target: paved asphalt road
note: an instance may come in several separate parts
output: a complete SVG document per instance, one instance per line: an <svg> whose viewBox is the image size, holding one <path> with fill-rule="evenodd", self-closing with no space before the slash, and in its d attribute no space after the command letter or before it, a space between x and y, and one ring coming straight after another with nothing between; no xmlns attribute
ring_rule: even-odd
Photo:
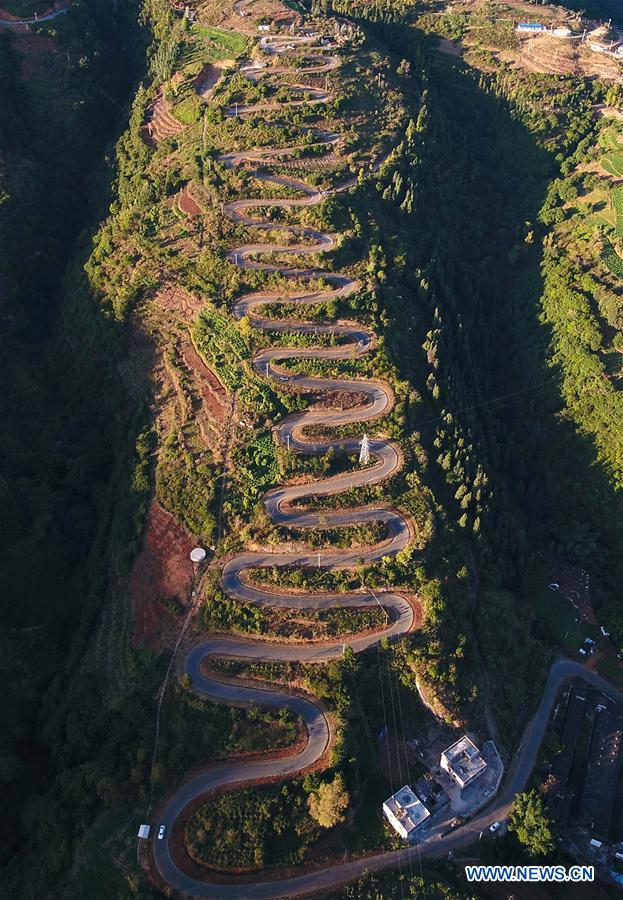
<svg viewBox="0 0 623 900"><path fill-rule="evenodd" d="M311 700L272 689L218 681L201 673L201 661L212 656L260 661L291 660L319 663L342 656L342 643L283 643L221 636L196 644L183 663L196 691L218 703L238 705L253 703L290 710L304 719L308 736L305 748L293 757L253 762L229 760L187 781L169 800L157 824L167 826L166 837L152 842L155 865L166 883L181 893L224 900L244 898L281 898L325 891L366 872L405 865L421 856L441 856L472 843L493 821L505 819L515 794L524 788L532 771L557 691L565 680L578 675L622 703L623 696L577 663L561 659L552 666L537 714L528 726L501 793L477 817L443 838L433 833L419 847L390 852L281 880L266 880L251 884L219 884L200 881L178 868L170 853L169 838L173 825L188 804L222 786L293 776L322 757L330 740L330 726L320 706ZM275 430L279 440L301 454L319 454L338 446L355 453L359 445L357 438L322 440L305 437L305 426L321 423L328 426L366 422L387 413L394 402L389 387L377 381L287 375L277 364L289 358L345 360L369 351L374 344L373 332L356 323L322 324L270 319L255 312L263 304L309 305L352 292L358 285L346 276L314 270L290 269L251 258L266 253L311 255L334 247L334 237L309 228L263 222L246 215L248 209L301 207L321 202L322 193L294 179L253 172L254 177L296 189L305 196L297 199L254 200L243 199L225 204L223 213L235 222L267 231L288 232L313 243L296 245L246 244L231 251L230 260L243 268L277 271L294 278L323 278L329 289L300 293L257 293L241 297L234 308L236 317L249 316L256 327L272 331L331 334L346 342L329 348L279 348L260 351L253 361L257 371L307 393L351 392L365 399L358 406L344 410L317 406L289 417ZM413 628L414 610L406 598L386 591L376 597L371 593L297 595L260 589L245 582L245 571L253 568L291 566L343 567L397 553L409 545L412 535L410 523L395 510L378 506L318 513L295 504L387 479L401 466L399 447L381 438L369 441L373 465L320 480L270 490L263 499L272 522L293 527L334 527L357 523L384 523L388 537L382 544L365 550L325 552L319 554L245 552L225 563L221 583L228 596L248 602L297 609L374 606L380 601L391 617L386 629L347 642L357 652L377 643L381 634L396 638ZM221 160L229 167L250 163L266 165L272 156L286 155L286 149L274 151L257 150L226 154ZM263 42L273 52L284 52L290 45L312 43L307 36ZM272 104L242 110L251 113L273 108ZM318 55L308 56L317 65ZM324 135L329 144L335 137Z"/></svg>
<svg viewBox="0 0 623 900"><path fill-rule="evenodd" d="M16 27L33 24L39 24L47 22L67 13L70 7L67 7L62 9L54 11L44 16L18 19L4 19L0 18L0 26Z"/></svg>

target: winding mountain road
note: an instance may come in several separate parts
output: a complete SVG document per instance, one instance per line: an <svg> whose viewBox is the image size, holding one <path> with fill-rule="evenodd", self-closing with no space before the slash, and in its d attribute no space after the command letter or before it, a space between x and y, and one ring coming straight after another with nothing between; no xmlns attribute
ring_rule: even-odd
<svg viewBox="0 0 623 900"><path fill-rule="evenodd" d="M238 320L247 315L255 327L269 331L336 336L342 341L338 346L301 348L277 347L259 351L252 361L257 373L314 396L347 392L356 398L358 404L347 409L328 409L317 405L287 418L275 430L276 439L299 454L324 454L333 448L350 453L359 451L358 438L311 439L304 432L312 424L330 427L373 421L390 411L394 403L391 387L378 381L286 374L278 364L294 357L300 359L349 360L369 352L376 345L373 331L355 322L313 324L306 321L276 320L260 315L258 308L269 304L307 307L353 293L359 287L349 276L313 268L292 268L260 259L267 254L311 256L333 249L335 236L308 227L278 224L250 215L253 210L301 208L323 202L326 194L298 179L252 171L255 180L273 183L303 195L295 198L241 199L224 204L223 214L237 224L266 231L294 235L297 244L249 243L231 249L228 259L240 268L279 272L296 283L294 290L283 293L256 293L240 297L233 310ZM295 505L385 480L401 468L402 456L398 445L380 438L370 440L371 465L312 482L274 488L263 497L267 514L275 524L299 528L332 528L369 523L382 523L387 537L377 545L366 549L313 553L243 553L228 561L222 571L222 587L229 597L251 603L291 609L315 609L377 607L380 602L388 615L387 627L352 639L348 643L356 653L376 644L383 634L391 639L406 633L414 627L415 611L411 600L395 593L307 594L284 593L257 587L245 580L245 570L289 566L341 568L395 554L409 546L413 536L412 523L392 508L371 506L351 510L319 511ZM203 674L202 662L212 656L260 661L290 660L319 663L342 656L343 642L277 644L263 639L246 640L221 635L195 645L183 662L195 690L216 702L286 707L304 719L308 740L302 752L286 758L249 763L229 761L190 780L170 799L160 819L169 829L189 804L218 787L298 774L322 759L331 739L331 726L321 706L314 701L279 690L225 682ZM203 884L176 866L167 839L153 843L154 860L161 875L172 887L203 897L247 896L251 888ZM263 41L264 49L273 53L289 52L293 46L303 49L305 74L328 72L339 66L337 57L324 57L308 35ZM299 146L225 153L220 159L226 167L268 165L275 159L294 154ZM332 94L306 85L295 85L305 98L289 100L288 106L328 102ZM270 101L253 106L241 105L228 110L229 115L255 115L284 106ZM298 68L245 66L245 74L255 80L267 74L299 73ZM317 131L313 142L331 147L338 142L338 135ZM311 292L297 285L322 278L328 288ZM266 896L281 896L281 888L269 888Z"/></svg>
<svg viewBox="0 0 623 900"><path fill-rule="evenodd" d="M304 720L308 739L302 750L291 756L253 761L228 760L189 779L167 800L158 822L166 826L165 839L152 842L153 860L162 879L179 893L218 900L266 900L322 893L367 872L396 867L423 855L440 856L471 843L492 821L505 818L516 793L524 788L532 771L558 689L565 680L578 675L622 703L623 697L597 676L575 663L561 659L552 666L538 712L528 727L504 788L485 811L444 838L434 831L417 847L388 852L283 879L259 874L257 883L222 883L200 879L172 851L170 838L173 827L191 805L218 789L296 776L321 760L331 741L331 724L319 702L268 686L251 687L205 674L201 665L211 657L256 661L299 661L319 664L342 656L343 642L290 644L220 635L198 643L188 653L183 663L196 692L216 702L232 705L256 703L266 707L287 708ZM387 413L394 403L391 389L380 381L286 374L278 364L290 358L348 360L371 351L376 341L373 332L356 322L316 323L264 317L258 310L267 304L305 307L354 292L359 286L346 275L315 269L290 268L260 259L267 254L306 256L323 253L335 246L335 237L312 228L274 223L253 217L249 211L270 208L293 209L322 202L325 194L301 181L251 170L253 178L294 189L303 197L280 199L240 199L225 204L223 214L238 225L297 236L297 244L247 243L230 250L229 260L240 268L279 272L296 283L287 293L259 292L240 297L233 310L238 320L247 315L255 327L272 332L335 335L345 342L333 347L271 348L257 353L253 362L257 372L309 395L351 392L359 403L345 410L315 406L287 418L275 429L276 439L300 454L323 454L333 447L357 452L357 439L313 439L305 435L306 427L321 424L328 427L371 421ZM246 570L289 566L341 568L395 554L409 546L413 536L413 524L393 508L376 506L321 512L298 504L388 479L401 467L402 455L396 443L379 438L369 441L373 465L307 483L275 487L263 497L270 521L283 526L333 528L362 523L383 523L387 539L371 548L317 553L245 552L226 562L222 572L222 588L229 597L249 603L291 609L321 609L375 606L380 602L390 616L386 628L348 640L355 653L377 644L382 634L395 639L414 628L415 612L410 599L394 593L310 594L285 593L254 586L245 579ZM228 167L267 165L297 148L241 151L222 155L221 161ZM293 46L310 47L309 58L317 68L319 51L307 35L262 42L271 53L283 53ZM279 107L271 103L238 107L238 115L256 114ZM301 282L322 278L328 289L317 291L300 289ZM283 66L273 70L255 67L253 77L294 71ZM317 140L331 146L338 140L335 135L319 132ZM316 92L314 102L326 102L331 94ZM336 68L338 61L331 57L330 68Z"/></svg>

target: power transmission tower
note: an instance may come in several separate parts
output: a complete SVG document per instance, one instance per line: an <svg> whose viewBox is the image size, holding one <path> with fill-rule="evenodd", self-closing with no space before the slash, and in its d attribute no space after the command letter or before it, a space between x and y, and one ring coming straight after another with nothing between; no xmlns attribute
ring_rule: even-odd
<svg viewBox="0 0 623 900"><path fill-rule="evenodd" d="M364 434L361 442L360 449L359 461L361 465L368 465L370 461L370 455L369 440L367 434Z"/></svg>

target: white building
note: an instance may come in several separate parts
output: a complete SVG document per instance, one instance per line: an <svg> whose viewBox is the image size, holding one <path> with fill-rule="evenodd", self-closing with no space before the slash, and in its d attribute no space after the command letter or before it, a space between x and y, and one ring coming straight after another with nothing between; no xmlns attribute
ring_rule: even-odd
<svg viewBox="0 0 623 900"><path fill-rule="evenodd" d="M440 767L463 789L481 775L485 771L487 764L481 755L478 749L468 736L465 735L441 753Z"/></svg>
<svg viewBox="0 0 623 900"><path fill-rule="evenodd" d="M516 26L516 31L522 33L532 33L543 32L547 30L545 25L538 23L521 23Z"/></svg>
<svg viewBox="0 0 623 900"><path fill-rule="evenodd" d="M415 794L407 784L383 803L383 813L396 832L407 841L411 840L422 824L430 818L431 814L427 808Z"/></svg>

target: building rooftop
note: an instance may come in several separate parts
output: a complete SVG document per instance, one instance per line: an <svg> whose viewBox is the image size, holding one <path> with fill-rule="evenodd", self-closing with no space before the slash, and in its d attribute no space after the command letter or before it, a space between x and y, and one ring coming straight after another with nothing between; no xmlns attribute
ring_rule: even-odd
<svg viewBox="0 0 623 900"><path fill-rule="evenodd" d="M383 804L383 808L387 817L396 830L405 837L417 828L431 816L430 812L408 785L405 785Z"/></svg>
<svg viewBox="0 0 623 900"><path fill-rule="evenodd" d="M486 763L475 744L468 736L464 735L441 754L441 766L458 780L460 784L465 785L482 773L486 767Z"/></svg>

